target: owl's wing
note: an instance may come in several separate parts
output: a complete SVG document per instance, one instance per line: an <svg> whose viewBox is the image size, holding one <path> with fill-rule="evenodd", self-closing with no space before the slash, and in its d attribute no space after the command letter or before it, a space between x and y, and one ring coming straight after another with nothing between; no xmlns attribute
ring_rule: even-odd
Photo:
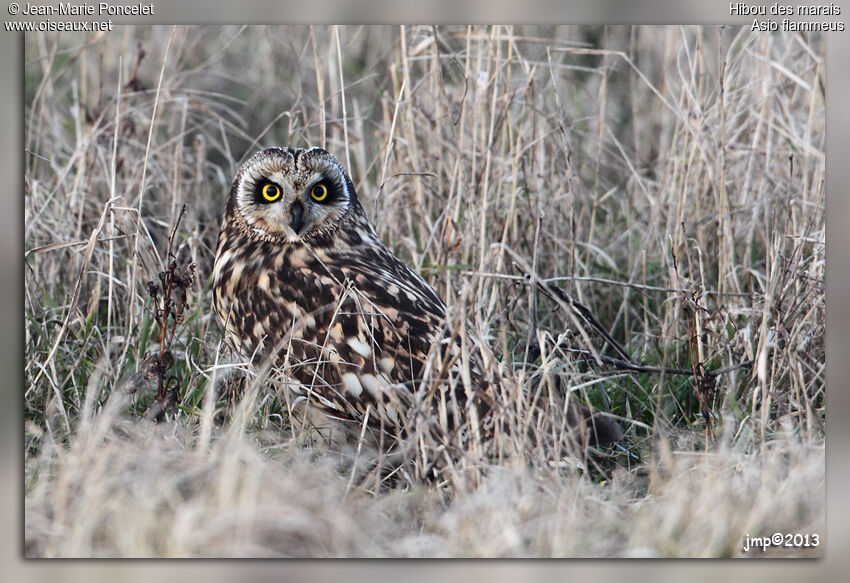
<svg viewBox="0 0 850 583"><path fill-rule="evenodd" d="M405 424L424 407L437 383L422 382L424 378L439 378L434 363L439 364L440 347L449 342L443 336L444 307L436 292L394 256L365 258L361 254L356 258L304 256L285 262L277 271L268 270L255 277L244 277L239 281L230 310L228 328L242 333L236 340L243 355L255 360L270 359L299 384L295 389L333 418L362 420L368 413L372 418L370 424L396 428Z"/></svg>
<svg viewBox="0 0 850 583"><path fill-rule="evenodd" d="M477 416L472 425L478 426L493 408L500 379L487 376L485 369L498 370L498 366L484 367L486 355L495 362L485 345L474 341L468 333L451 329L446 323L446 306L435 290L423 279L381 244L373 244L367 250L361 249L347 257L331 257L330 264L340 266L335 276L349 283L365 313L378 314L376 330L380 330L382 341L376 345L394 353L395 374L385 371L396 382L403 382L414 389L417 413L422 412L444 429L459 430L473 405ZM373 328L367 326L367 337L373 336ZM461 359L462 352L466 354L465 361ZM466 350L461 348L465 340Z"/></svg>

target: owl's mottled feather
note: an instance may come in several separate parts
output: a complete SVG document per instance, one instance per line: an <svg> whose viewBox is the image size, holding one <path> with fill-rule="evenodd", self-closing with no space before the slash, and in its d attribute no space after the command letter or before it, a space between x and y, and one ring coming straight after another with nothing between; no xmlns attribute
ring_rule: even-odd
<svg viewBox="0 0 850 583"><path fill-rule="evenodd" d="M446 376L459 375L452 363L460 353L459 342L445 332L446 306L432 287L386 248L367 219L350 180L336 158L321 149L270 148L256 154L242 166L231 188L216 252L213 288L215 309L226 330L228 340L246 358L258 363L270 360L292 381L290 388L328 417L360 424L368 415L369 425L403 438L414 418L435 416L437 402L442 406L439 426L450 430L461 425L469 411L485 425L498 380L483 378L480 353L470 353L472 381L447 383L456 388L446 396Z"/></svg>

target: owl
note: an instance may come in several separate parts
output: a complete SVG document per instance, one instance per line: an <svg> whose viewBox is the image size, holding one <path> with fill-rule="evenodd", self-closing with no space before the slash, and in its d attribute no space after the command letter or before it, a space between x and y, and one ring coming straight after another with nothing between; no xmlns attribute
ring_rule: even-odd
<svg viewBox="0 0 850 583"><path fill-rule="evenodd" d="M213 305L231 346L257 366L264 362L282 373L289 391L310 410L348 427L352 435L372 434L375 442L400 444L435 436L438 443L458 443L474 438L481 441L492 428L493 411L498 407L503 380L482 363L493 355L482 353L481 343L460 336L446 325L446 305L435 290L384 245L363 210L349 176L336 157L321 149L270 148L254 154L238 171L229 194L217 246L213 277Z"/></svg>

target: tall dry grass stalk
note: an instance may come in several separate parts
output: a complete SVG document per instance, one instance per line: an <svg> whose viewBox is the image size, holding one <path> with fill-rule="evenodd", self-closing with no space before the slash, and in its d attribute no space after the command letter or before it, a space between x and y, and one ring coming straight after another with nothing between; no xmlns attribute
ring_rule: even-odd
<svg viewBox="0 0 850 583"><path fill-rule="evenodd" d="M820 533L819 547L775 549L775 554L820 556L824 549L824 42L819 35L755 34L733 27L469 27L122 27L109 35L32 35L26 37L25 300L25 545L30 556L740 556L745 535ZM451 487L357 477L358 451L338 451L291 429L284 397L231 358L210 311L210 272L223 203L239 161L267 145L322 146L346 162L365 209L388 246L422 273L448 302L451 324L482 338L517 387L504 411L514 430L498 437L510 452L478 467L478 481L455 480ZM627 440L604 452L543 449L525 440L521 402L532 375L541 376L622 422ZM161 341L145 283L167 268L166 241L183 203L188 209L174 240L174 260L198 266L186 309L173 337L168 384L176 400L157 424L149 419L156 386L143 363ZM692 370L695 376L624 371L604 359L611 349L576 313L534 290L537 278L564 289L592 311L637 362ZM560 426L550 418L534 429L538 436ZM527 360L531 344L541 353Z"/></svg>

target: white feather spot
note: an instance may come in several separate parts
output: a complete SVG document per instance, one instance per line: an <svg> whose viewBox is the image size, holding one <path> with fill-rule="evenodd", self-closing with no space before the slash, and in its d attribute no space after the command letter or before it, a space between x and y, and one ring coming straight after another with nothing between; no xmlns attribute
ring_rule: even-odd
<svg viewBox="0 0 850 583"><path fill-rule="evenodd" d="M359 379L362 386L377 399L378 399L380 389L375 376L370 374L360 375Z"/></svg>
<svg viewBox="0 0 850 583"><path fill-rule="evenodd" d="M347 343L356 353L365 358L367 358L371 355L371 351L370 347L366 344L355 338L349 338Z"/></svg>
<svg viewBox="0 0 850 583"><path fill-rule="evenodd" d="M362 386L357 376L353 373L346 373L342 375L342 380L346 390L350 393L356 398L361 394L362 390Z"/></svg>
<svg viewBox="0 0 850 583"><path fill-rule="evenodd" d="M384 356L379 361L379 367L384 373L389 374L392 372L395 363L393 358L388 356Z"/></svg>

